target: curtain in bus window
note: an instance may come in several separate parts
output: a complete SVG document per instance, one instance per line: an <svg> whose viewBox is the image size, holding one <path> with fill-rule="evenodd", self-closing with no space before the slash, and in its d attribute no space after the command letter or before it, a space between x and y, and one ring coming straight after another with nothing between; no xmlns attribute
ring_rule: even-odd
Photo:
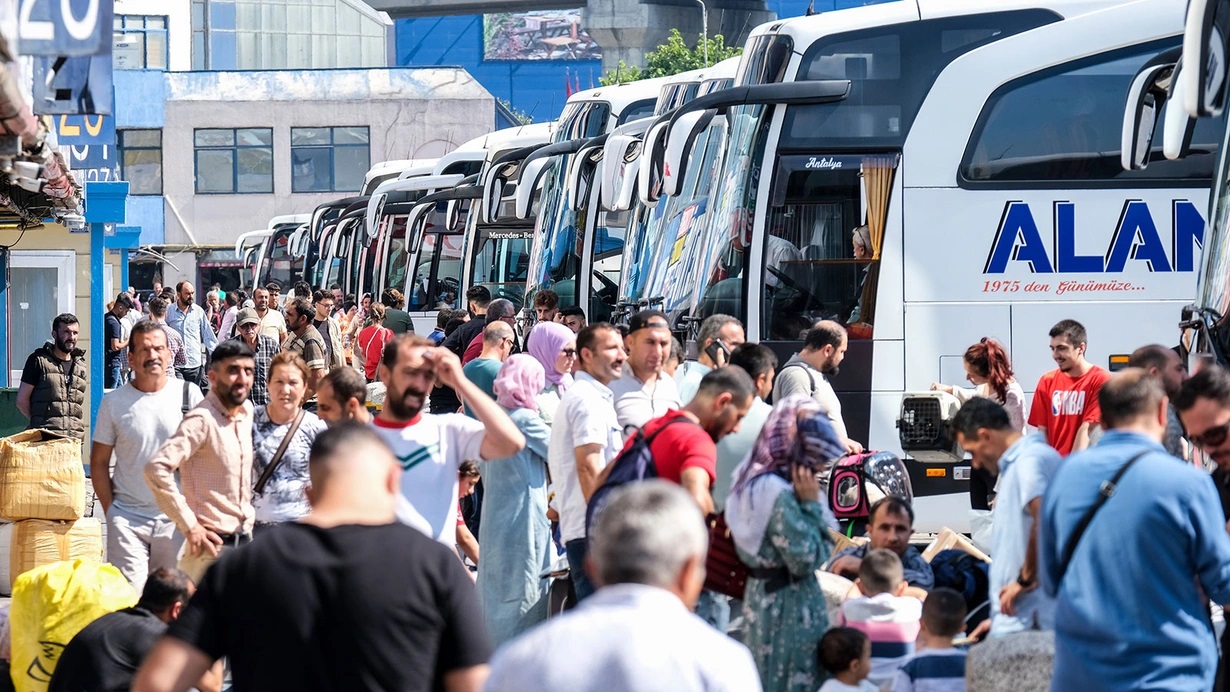
<svg viewBox="0 0 1230 692"><path fill-rule="evenodd" d="M868 157L863 160L862 169L867 205L867 221L872 247L872 260L879 260L882 246L896 161L891 157Z"/></svg>

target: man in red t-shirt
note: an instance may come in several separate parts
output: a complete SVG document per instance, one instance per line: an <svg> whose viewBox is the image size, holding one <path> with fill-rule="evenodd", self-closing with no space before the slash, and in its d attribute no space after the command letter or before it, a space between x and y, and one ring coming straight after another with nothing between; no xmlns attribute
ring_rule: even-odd
<svg viewBox="0 0 1230 692"><path fill-rule="evenodd" d="M706 516L715 512L710 489L716 479L717 441L738 429L740 422L750 407L755 393L755 384L742 368L723 367L711 371L704 376L693 399L680 410L670 410L664 415L646 423L642 432L648 437L656 434L650 448L658 476L680 485L693 496Z"/></svg>
<svg viewBox="0 0 1230 692"><path fill-rule="evenodd" d="M1028 422L1043 434L1050 445L1063 455L1088 448L1093 430L1100 425L1101 415L1098 400L1098 391L1112 376L1104 369L1085 360L1087 334L1083 325L1073 320L1062 320L1049 331L1051 355L1059 368L1042 375L1036 387Z"/></svg>

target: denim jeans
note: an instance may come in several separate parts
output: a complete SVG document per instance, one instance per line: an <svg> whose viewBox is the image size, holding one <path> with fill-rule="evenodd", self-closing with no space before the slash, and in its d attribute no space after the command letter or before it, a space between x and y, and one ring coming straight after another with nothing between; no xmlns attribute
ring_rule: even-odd
<svg viewBox="0 0 1230 692"><path fill-rule="evenodd" d="M729 629L731 610L731 597L706 589L701 592L697 602L696 614L724 635Z"/></svg>
<svg viewBox="0 0 1230 692"><path fill-rule="evenodd" d="M578 604L593 593L595 589L585 570L585 560L587 553L587 539L576 539L565 543L565 550L570 569L571 578Z"/></svg>
<svg viewBox="0 0 1230 692"><path fill-rule="evenodd" d="M120 363L107 366L105 373L105 377L104 388L109 389L114 389L123 385L123 367Z"/></svg>

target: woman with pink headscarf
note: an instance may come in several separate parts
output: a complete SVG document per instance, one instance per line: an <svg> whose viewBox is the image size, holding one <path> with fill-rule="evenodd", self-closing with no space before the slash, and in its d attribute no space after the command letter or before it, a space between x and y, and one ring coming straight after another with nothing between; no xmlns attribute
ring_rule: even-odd
<svg viewBox="0 0 1230 692"><path fill-rule="evenodd" d="M540 575L549 569L552 541L547 513L547 459L550 430L539 416L536 398L544 389L545 375L543 366L531 355L517 354L509 357L502 366L494 382L496 399L525 437L526 445L522 451L511 457L483 465L484 515L479 531L482 558L478 565L477 584L481 611L494 644L498 646L546 618L547 585Z"/></svg>
<svg viewBox="0 0 1230 692"><path fill-rule="evenodd" d="M572 330L562 324L551 322L539 322L532 330L527 340L527 351L544 368L546 384L542 392L536 397L541 418L547 425L551 424L562 395L573 383L571 372L577 360L576 338Z"/></svg>

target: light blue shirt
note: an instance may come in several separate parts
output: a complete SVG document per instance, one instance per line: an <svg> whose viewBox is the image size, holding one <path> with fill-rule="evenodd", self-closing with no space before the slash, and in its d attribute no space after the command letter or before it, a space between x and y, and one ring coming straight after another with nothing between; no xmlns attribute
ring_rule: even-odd
<svg viewBox="0 0 1230 692"><path fill-rule="evenodd" d="M1024 563L1033 522L1028 506L1031 501L1043 496L1061 461L1059 453L1048 444L1042 435L1035 433L1020 438L1006 450L999 461L999 478L992 516L992 561L990 571L990 593L997 596L1003 587L1016 580ZM1033 629L1053 630L1054 600L1039 588L1020 594L1015 603L1015 615L1001 614L998 597L992 597L992 624L991 635L996 637Z"/></svg>
<svg viewBox="0 0 1230 692"><path fill-rule="evenodd" d="M177 302L172 302L167 311L166 323L178 332L183 339L186 358L185 367L189 369L201 367L205 362L203 356L202 347L211 354L217 344L217 338L208 322L206 314L199 305L191 304L187 311L181 309Z"/></svg>
<svg viewBox="0 0 1230 692"><path fill-rule="evenodd" d="M1092 691L1145 689L1200 690L1212 688L1219 655L1201 589L1215 604L1230 604L1230 541L1215 485L1206 473L1176 462L1157 441L1141 434L1109 430L1093 448L1069 456L1061 464L1044 499L1039 544L1042 588L1057 599L1055 609L1056 651L1052 689ZM1080 542L1061 584L1058 575L1063 547L1100 489L1134 454L1148 450L1122 477L1115 494L1099 510Z"/></svg>
<svg viewBox="0 0 1230 692"><path fill-rule="evenodd" d="M723 511L732 483L734 470L750 451L772 410L771 406L758 397L754 397L752 405L742 420L738 431L723 438L717 443L716 480L711 492L716 511Z"/></svg>
<svg viewBox="0 0 1230 692"><path fill-rule="evenodd" d="M684 406L694 397L699 388L702 378L713 369L696 361L687 361L680 364L676 371L674 379L677 386L679 400Z"/></svg>

